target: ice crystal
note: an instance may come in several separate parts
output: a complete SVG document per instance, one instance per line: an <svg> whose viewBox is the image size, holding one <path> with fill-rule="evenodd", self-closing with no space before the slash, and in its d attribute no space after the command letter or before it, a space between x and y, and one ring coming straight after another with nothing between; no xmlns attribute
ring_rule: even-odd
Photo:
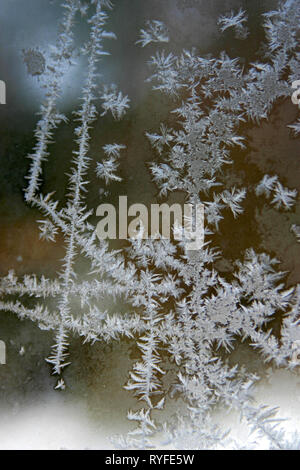
<svg viewBox="0 0 300 470"><path fill-rule="evenodd" d="M115 119L120 119L124 116L126 112L129 107L129 100L128 96L123 96L121 91L118 92L116 85L112 85L110 86L105 86L102 94L101 95L101 99L103 100L102 107L105 111L100 116L104 116L109 110Z"/></svg>
<svg viewBox="0 0 300 470"><path fill-rule="evenodd" d="M156 20L152 20L147 22L147 29L141 29L140 34L140 39L135 43L141 45L141 47L144 47L152 42L155 43L165 42L169 42L169 38L167 29L163 22Z"/></svg>
<svg viewBox="0 0 300 470"><path fill-rule="evenodd" d="M278 181L278 176L273 176L265 175L262 180L257 186L255 191L258 196L263 194L268 198L273 197L271 202L277 209L282 208L285 210L289 210L295 205L296 201L297 194L297 190L293 189L293 190L286 188Z"/></svg>
<svg viewBox="0 0 300 470"><path fill-rule="evenodd" d="M236 14L232 12L228 15L221 16L218 21L218 25L219 25L222 32L230 28L233 28L237 39L246 39L249 33L245 25L248 19L246 13L242 8Z"/></svg>
<svg viewBox="0 0 300 470"><path fill-rule="evenodd" d="M127 147L119 144L106 144L103 148L105 155L107 155L107 159L103 160L97 163L96 173L99 178L103 178L107 184L111 181L121 181L121 178L117 176L115 172L118 170L119 163L117 161L120 156L120 151Z"/></svg>

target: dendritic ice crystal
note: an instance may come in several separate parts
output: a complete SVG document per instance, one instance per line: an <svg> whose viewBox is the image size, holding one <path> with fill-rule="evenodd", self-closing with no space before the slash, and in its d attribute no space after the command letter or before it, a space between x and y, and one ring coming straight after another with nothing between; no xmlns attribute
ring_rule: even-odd
<svg viewBox="0 0 300 470"><path fill-rule="evenodd" d="M247 125L253 128L270 122L276 105L289 102L291 108L292 83L300 77L300 4L298 0L288 0L260 17L264 32L264 44L254 61L241 60L224 51L214 58L211 54L202 56L194 48L172 53L172 29L159 18L151 18L136 30L135 47L148 49L146 86L152 89L154 98L167 100L171 111L154 129L144 129L141 136L151 148L152 160L147 166L161 202L180 195L187 204L205 204L205 244L197 251L187 251L185 241L161 238L145 240L138 236L116 250L108 240L98 240L93 216L96 207L87 207L90 173L94 172L103 186L99 194L107 195L109 186L123 184L122 159L127 147L127 136L115 142L109 140L99 149L93 145L96 125L107 115L117 122L122 120L135 103L114 84L103 83L101 67L107 59L108 39L118 40L116 34L106 31L113 5L109 0L65 0L61 3L62 17L56 42L49 50L46 61L38 49L23 51L29 75L38 75L45 92L35 132L35 145L29 157L30 163L24 195L27 204L40 212L40 238L53 244L58 238L64 240L64 256L60 271L52 278L29 273L20 278L11 270L0 282L1 315L15 314L19 319L30 319L42 329L53 331L53 347L47 359L57 379L52 385L62 394L68 387L63 371L73 365L68 342L73 335L88 343L130 341L139 352L124 388L136 397L136 408L128 411L128 434L113 437L114 446L125 449L161 446L182 449L254 448L263 440L270 449L300 449L300 430L289 436L276 417L276 409L254 401L252 396L260 377L238 362L234 353L243 342L253 348L262 363L297 374L299 365L295 348L300 340L300 286L288 284L272 249L261 250L249 244L237 259L231 259L228 270L221 271L218 264L224 257L222 239L228 235L228 227L247 215L248 201L284 215L295 214L299 199L297 191L270 168L268 173L251 175L251 185L239 169L250 145L246 133ZM72 155L64 197L59 200L54 191L44 192L43 182L50 164L60 126L71 126L74 130ZM66 117L60 110L64 79L75 68L78 57L85 57L86 63L79 107ZM216 30L225 37L233 28L236 42L251 36L247 12L239 7L216 18ZM249 438L238 443L223 425L215 421L215 409L237 410L249 428ZM85 22L90 34L82 45L75 34L78 21ZM292 218L289 225L294 244L299 240L299 220ZM296 139L299 126L299 115L296 122L289 122L290 139ZM181 411L171 417L165 412L181 398Z"/></svg>

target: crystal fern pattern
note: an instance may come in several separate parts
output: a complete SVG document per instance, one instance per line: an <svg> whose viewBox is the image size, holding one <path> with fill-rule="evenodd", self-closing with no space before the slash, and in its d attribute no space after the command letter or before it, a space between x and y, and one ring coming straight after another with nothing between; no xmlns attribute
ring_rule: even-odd
<svg viewBox="0 0 300 470"><path fill-rule="evenodd" d="M256 124L268 119L275 103L283 99L290 99L292 81L299 77L299 42L300 6L298 0L288 0L276 10L263 15L268 54L246 69L224 52L217 58L200 57L195 51L184 50L179 56L163 50L163 43L169 41L167 29L161 21L152 20L138 33L137 47L158 47L149 61L151 72L148 80L153 89L173 99L172 125L158 122L156 130L144 130L155 155L149 169L162 198L177 190L184 194L186 202L205 205L205 245L197 251L186 251L185 243L161 238L155 240L131 239L124 250L111 250L107 241L97 239L95 227L89 221L93 209L86 206L85 198L88 190L87 174L91 165L106 184L119 181L118 168L124 143L108 143L103 148L103 158L96 166L90 149L91 131L97 119L110 112L115 120L122 119L130 105L129 99L114 85L101 84L98 69L98 62L107 54L103 48L103 39L115 39L115 35L104 30L112 4L107 0L93 0L89 8L80 0L64 0L64 14L56 45L52 49L47 74L45 95L35 133L36 142L30 158L30 167L25 195L26 202L41 211L40 234L43 239L53 242L59 233L63 235L65 251L62 271L53 279L29 274L19 279L12 270L0 281L1 310L35 321L41 329L53 331L54 345L47 359L57 377L56 389L66 388L63 376L65 367L72 366L68 348L70 335L78 335L86 342L114 342L126 337L137 345L141 355L130 372L126 387L138 400L136 409L128 411L128 419L137 425L127 435L114 438L115 446L125 448L148 448L160 437L160 443L183 449L211 449L225 446L251 448L251 442L234 443L226 431L215 424L212 418L216 405L237 409L257 439L266 438L271 449L300 449L300 436L287 437L276 419L276 410L253 402L252 390L258 377L224 359L245 339L258 351L265 362L289 369L297 368L292 346L300 339L299 309L300 287L286 288L276 260L266 253L257 253L250 246L241 260L236 260L231 278L220 275L213 266L220 254L213 241L220 232L222 219L238 218L242 213L250 189L242 186L224 187L222 176L232 164L232 153L247 148L247 140L241 133L241 124L249 122ZM64 207L53 193L42 194L43 162L50 159L54 132L66 118L58 109L64 75L75 62L74 25L78 13L88 22L90 38L82 48L88 62L80 107L72 114L77 123L74 138L75 143ZM277 175L265 175L255 188L255 197L264 199L279 211L292 210L297 201L297 191L282 186ZM247 37L247 13L241 10L218 19L222 31L233 28L239 37ZM156 418L160 413L163 418L166 401L182 396L187 404L185 412L172 421ZM99 300L108 299L127 306L127 311L106 312L99 309ZM83 257L89 264L88 277L83 281L77 272L77 257ZM164 383L167 362L176 373L168 391ZM276 314L281 318L281 334L274 334L270 325ZM290 127L297 133L299 121Z"/></svg>

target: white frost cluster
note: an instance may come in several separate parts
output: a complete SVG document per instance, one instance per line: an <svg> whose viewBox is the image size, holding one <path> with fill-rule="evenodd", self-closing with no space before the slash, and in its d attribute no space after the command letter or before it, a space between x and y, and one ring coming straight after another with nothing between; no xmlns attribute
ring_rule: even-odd
<svg viewBox="0 0 300 470"><path fill-rule="evenodd" d="M246 39L249 34L247 27L245 25L247 22L248 18L245 11L241 8L235 15L234 11L227 15L221 16L218 21L218 25L219 25L222 32L230 28L233 28L237 39Z"/></svg>
<svg viewBox="0 0 300 470"><path fill-rule="evenodd" d="M150 20L152 21L147 21L146 25L147 25L146 29L140 29L140 39L135 43L141 45L141 47L145 47L147 45L151 43L162 43L169 42L169 38L167 29L163 22L156 20Z"/></svg>
<svg viewBox="0 0 300 470"><path fill-rule="evenodd" d="M102 103L102 107L104 110L101 116L103 116L110 111L114 119L119 120L125 115L129 106L130 101L127 95L124 96L120 90L119 92L114 84L110 86L105 86L103 92L100 97L103 101Z"/></svg>
<svg viewBox="0 0 300 470"><path fill-rule="evenodd" d="M274 176L265 175L261 181L257 186L255 191L258 196L264 194L268 198L272 197L271 204L275 206L275 208L280 209L288 210L292 209L296 202L297 193L298 194L296 189L291 190L291 189L283 187L283 185L278 181L278 177L276 175Z"/></svg>
<svg viewBox="0 0 300 470"><path fill-rule="evenodd" d="M118 168L119 164L118 160L120 156L120 151L126 148L126 146L118 144L106 144L103 148L105 154L107 158L97 163L96 172L97 176L104 179L107 185L111 181L121 181L120 177L116 175Z"/></svg>

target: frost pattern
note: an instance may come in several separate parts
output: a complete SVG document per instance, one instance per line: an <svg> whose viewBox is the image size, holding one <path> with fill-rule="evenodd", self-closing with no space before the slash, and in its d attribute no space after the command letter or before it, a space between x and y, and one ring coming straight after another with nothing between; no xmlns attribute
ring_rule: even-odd
<svg viewBox="0 0 300 470"><path fill-rule="evenodd" d="M221 16L218 21L218 25L220 26L220 30L223 32L229 28L233 28L235 32L236 39L246 39L249 34L247 27L245 25L247 22L248 18L245 11L241 8L238 13L234 14L234 12L232 12L228 15Z"/></svg>
<svg viewBox="0 0 300 470"><path fill-rule="evenodd" d="M163 22L156 20L147 21L147 29L140 29L140 39L135 43L141 45L141 47L144 47L152 42L155 43L160 43L169 42L169 38L167 29Z"/></svg>
<svg viewBox="0 0 300 470"><path fill-rule="evenodd" d="M125 114L129 106L129 100L128 96L123 96L122 92L118 91L116 85L110 85L109 87L105 86L102 94L101 95L101 99L103 100L102 107L105 111L100 115L103 116L109 111L110 111L113 117L118 120L122 118Z"/></svg>
<svg viewBox="0 0 300 470"><path fill-rule="evenodd" d="M260 183L256 186L256 194L259 195L264 194L268 198L273 197L271 201L275 208L280 209L288 210L292 209L296 202L297 192L295 189L291 190L284 187L278 180L277 176L270 177L269 175L265 175Z"/></svg>
<svg viewBox="0 0 300 470"><path fill-rule="evenodd" d="M173 111L178 125L161 124L158 132L147 130L145 134L159 159L150 164L151 174L162 196L178 190L184 193L188 202L205 204L208 240L203 248L195 252L187 252L185 244L160 238L156 240L129 240L125 252L110 250L107 242L97 240L95 228L89 221L91 213L85 203L88 170L94 165L90 147L91 129L98 118L98 61L107 54L102 47L102 39L116 37L104 30L110 1L92 0L93 13L87 19L90 30L89 43L83 46L89 62L80 107L74 114L77 125L74 138L76 142L64 208L51 194L42 194L42 162L51 157L49 147L53 139L53 132L65 118L57 108L65 67L73 64L73 28L77 12L88 16L88 11L79 0L65 0L62 24L56 45L52 50L53 68L49 69L45 101L41 107L25 197L27 202L39 209L45 218L40 221L40 237L53 242L58 232L64 236L65 252L62 271L54 279L27 274L19 280L11 270L0 282L0 309L37 322L40 328L54 331L54 344L48 360L57 378L55 389L64 390L66 386L63 376L64 368L70 365L68 342L70 335L80 335L84 341L119 341L123 336L135 341L141 356L134 364L126 388L140 400L137 409L128 411L128 419L136 423L136 428L124 436L114 438L116 446L124 448L145 448L153 446L152 436L158 431L164 435L163 442L182 449L219 448L229 443L233 447L252 448L256 441L233 443L226 431L213 424L212 415L215 404L237 409L257 439L267 438L272 449L300 449L300 436L296 433L290 440L275 418L276 410L252 403L251 393L258 378L237 365L231 367L220 352L231 353L239 341L246 340L261 353L264 360L279 367L294 368L299 364L293 362L293 344L300 339L299 309L300 287L286 288L277 261L265 253L257 253L250 247L235 264L231 277L222 277L213 267L221 252L209 246L225 217L237 218L243 213L248 188L232 186L225 189L222 174L232 162L231 151L239 148L242 152L248 143L239 133L241 122L258 122L269 117L273 106L279 98L290 98L290 78L295 73L296 49L300 20L299 1L290 0L265 16L265 30L272 55L244 70L237 59L231 59L224 52L217 58L204 58L189 50L177 56L172 53L156 52L151 59L152 74L149 79L154 89L172 96L177 101ZM276 176L265 175L256 188L256 194L268 197L276 208L291 209L295 202L296 192L283 187ZM125 145L114 143L103 147L105 157L96 166L97 175L107 182L118 181L118 160ZM129 105L129 98L112 86L105 85L101 95L102 116L110 111L114 119L121 119ZM162 424L156 418L158 410L163 410L167 401L179 394L189 403L185 414ZM143 30L139 42L143 47L150 42L167 41L161 22L148 22L148 30ZM245 11L219 20L222 31L233 26L237 32L244 31ZM98 300L124 301L127 312L100 310ZM89 265L85 280L77 274L77 256L85 258ZM278 311L281 316L280 342L269 324ZM167 391L163 383L167 363L172 365L175 376ZM80 308L73 309L75 298Z"/></svg>

